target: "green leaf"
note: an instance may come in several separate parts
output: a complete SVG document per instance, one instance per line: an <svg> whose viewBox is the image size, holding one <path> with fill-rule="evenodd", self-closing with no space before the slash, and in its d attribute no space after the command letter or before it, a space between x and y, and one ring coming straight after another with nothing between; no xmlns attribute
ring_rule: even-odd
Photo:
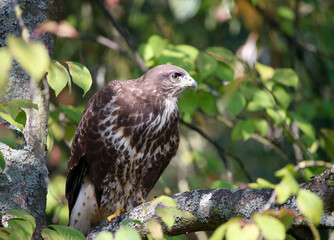
<svg viewBox="0 0 334 240"><path fill-rule="evenodd" d="M154 239L163 239L163 233L161 224L157 221L153 219L149 220L146 224L146 227L149 231L151 235Z"/></svg>
<svg viewBox="0 0 334 240"><path fill-rule="evenodd" d="M272 78L274 74L274 69L272 67L262 64L258 62L256 62L255 65L254 65L260 76L262 80L266 81L267 80Z"/></svg>
<svg viewBox="0 0 334 240"><path fill-rule="evenodd" d="M58 107L58 110L65 113L67 117L73 121L77 124L80 122L81 117L84 110L83 107L75 107L71 105L66 105Z"/></svg>
<svg viewBox="0 0 334 240"><path fill-rule="evenodd" d="M83 65L79 63L75 62L68 61L64 63L66 63L73 82L77 85L84 90L84 92L83 96L87 93L90 88L92 84L92 78L90 73L88 69Z"/></svg>
<svg viewBox="0 0 334 240"><path fill-rule="evenodd" d="M158 214L161 218L161 219L166 225L169 229L174 225L175 221L174 217L170 211L170 208L156 208L157 215Z"/></svg>
<svg viewBox="0 0 334 240"><path fill-rule="evenodd" d="M5 228L1 227L0 230L0 239L3 240L9 240L10 238L10 230L7 228Z"/></svg>
<svg viewBox="0 0 334 240"><path fill-rule="evenodd" d="M66 86L70 81L70 76L66 68L61 64L57 61L53 60L52 59L48 68L48 73L46 77L49 84L51 88L55 91L55 95L58 96L58 95Z"/></svg>
<svg viewBox="0 0 334 240"><path fill-rule="evenodd" d="M245 139L243 140L248 140L255 131L257 131L263 136L267 133L268 129L268 123L263 119L245 119L240 121L234 126L234 127L232 131L232 140L235 141L241 138Z"/></svg>
<svg viewBox="0 0 334 240"><path fill-rule="evenodd" d="M295 19L295 15L293 10L290 7L286 6L278 6L277 11L277 15L287 20L293 21Z"/></svg>
<svg viewBox="0 0 334 240"><path fill-rule="evenodd" d="M41 234L44 240L64 240L66 239L59 234L59 233L54 230L48 228L44 228L43 230L42 228Z"/></svg>
<svg viewBox="0 0 334 240"><path fill-rule="evenodd" d="M150 206L152 206L159 203L163 203L166 207L177 207L177 205L173 198L172 198L168 196L163 195L156 198L152 201L151 200Z"/></svg>
<svg viewBox="0 0 334 240"><path fill-rule="evenodd" d="M244 96L241 91L236 91L229 101L228 105L228 109L233 116L236 116L245 108L246 104L246 100Z"/></svg>
<svg viewBox="0 0 334 240"><path fill-rule="evenodd" d="M198 56L199 52L200 51L196 48L190 45L187 45L184 44L180 45L176 45L176 49L186 54L187 56L188 57L194 61L195 61Z"/></svg>
<svg viewBox="0 0 334 240"><path fill-rule="evenodd" d="M12 59L10 54L7 48L0 48L0 87L0 91L4 89L7 85L8 81L9 71L12 65Z"/></svg>
<svg viewBox="0 0 334 240"><path fill-rule="evenodd" d="M286 120L287 115L285 110L279 109L268 108L267 107L266 112L271 119L273 120L275 125L279 125L281 123L285 120Z"/></svg>
<svg viewBox="0 0 334 240"><path fill-rule="evenodd" d="M96 240L113 240L113 236L112 233L108 232L101 232L96 236Z"/></svg>
<svg viewBox="0 0 334 240"><path fill-rule="evenodd" d="M247 239L245 235L244 235L242 231L240 222L235 221L235 222L229 224L226 233L226 239L229 240L234 240Z"/></svg>
<svg viewBox="0 0 334 240"><path fill-rule="evenodd" d="M233 81L234 77L234 70L227 64L222 62L218 62L217 65L216 70L215 68L214 75L216 76L222 80L225 81L229 81L229 82Z"/></svg>
<svg viewBox="0 0 334 240"><path fill-rule="evenodd" d="M4 171L6 164L4 157L1 151L0 152L0 164L1 172L0 173L2 173Z"/></svg>
<svg viewBox="0 0 334 240"><path fill-rule="evenodd" d="M313 224L318 225L320 222L323 211L323 203L321 199L314 193L307 190L301 189L299 190L296 201L299 209L307 219L308 218Z"/></svg>
<svg viewBox="0 0 334 240"><path fill-rule="evenodd" d="M34 217L31 215L23 211L16 209L12 209L12 210L5 212L7 213L18 217L21 218L26 221L30 223L32 227L33 230L35 230L36 226Z"/></svg>
<svg viewBox="0 0 334 240"><path fill-rule="evenodd" d="M199 72L203 79L213 74L216 69L217 65L217 61L212 57L208 54L204 52L200 52L197 59L197 66L199 70Z"/></svg>
<svg viewBox="0 0 334 240"><path fill-rule="evenodd" d="M81 240L85 240L85 238L83 234L77 230L70 227L59 225L52 225L48 226L51 227L57 231L64 239L72 239Z"/></svg>
<svg viewBox="0 0 334 240"><path fill-rule="evenodd" d="M234 189L238 188L237 186L228 182L220 180L217 180L213 182L210 188L211 189L225 188L226 189Z"/></svg>
<svg viewBox="0 0 334 240"><path fill-rule="evenodd" d="M11 234L10 239L31 239L32 235L34 230L32 224L31 226L30 222L21 218L13 218L8 220L8 225L13 231Z"/></svg>
<svg viewBox="0 0 334 240"><path fill-rule="evenodd" d="M273 80L285 86L292 87L293 87L296 89L297 89L299 81L297 74L292 69L286 68L284 69L276 69L273 78Z"/></svg>
<svg viewBox="0 0 334 240"><path fill-rule="evenodd" d="M270 240L280 240L280 239L284 240L286 235L284 225L277 219L276 218L264 215L254 214L254 218L260 228L265 239Z"/></svg>
<svg viewBox="0 0 334 240"><path fill-rule="evenodd" d="M37 42L31 42L27 43L20 38L13 36L9 36L7 39L8 47L11 53L21 66L26 71L33 77L36 82L39 82L45 74L49 64L50 60L47 50L43 43Z"/></svg>
<svg viewBox="0 0 334 240"><path fill-rule="evenodd" d="M291 195L292 194L297 194L298 190L299 190L299 186L297 182L293 176L291 175L293 174L287 174L287 175L283 177L282 181L277 185L276 184L275 190L277 194L277 203L279 204L283 204Z"/></svg>
<svg viewBox="0 0 334 240"><path fill-rule="evenodd" d="M273 107L275 104L274 100L270 94L263 90L259 89L253 89L251 99L248 103L247 108L248 111L257 111L265 109L271 107Z"/></svg>
<svg viewBox="0 0 334 240"><path fill-rule="evenodd" d="M231 136L233 141L235 141L242 138L245 140L248 140L251 136L254 133L255 129L254 125L247 119L246 119L238 122L234 127L232 131L232 135Z"/></svg>
<svg viewBox="0 0 334 240"><path fill-rule="evenodd" d="M321 133L324 135L325 147L326 152L331 159L334 159L334 131L330 129L321 129Z"/></svg>
<svg viewBox="0 0 334 240"><path fill-rule="evenodd" d="M178 103L179 103L179 108L181 115L187 114L192 115L195 111L197 107L197 99L196 95L192 92L191 91L187 91L180 95Z"/></svg>
<svg viewBox="0 0 334 240"><path fill-rule="evenodd" d="M132 219L127 218L127 219L122 220L122 225L124 225L124 226L129 224L130 223L141 224L141 221L140 220Z"/></svg>
<svg viewBox="0 0 334 240"><path fill-rule="evenodd" d="M161 36L156 35L152 35L148 40L148 44L152 49L155 57L158 58L160 57L162 52L165 47L166 43L167 42L160 37Z"/></svg>
<svg viewBox="0 0 334 240"><path fill-rule="evenodd" d="M315 140L316 135L315 130L312 124L306 120L298 114L290 111L289 114L293 119L296 123L302 132L304 132L304 134L314 140Z"/></svg>
<svg viewBox="0 0 334 240"><path fill-rule="evenodd" d="M175 18L180 22L184 22L188 20L194 16L197 12L200 6L201 2L200 0L194 0L190 1L186 0L168 0L169 6Z"/></svg>
<svg viewBox="0 0 334 240"><path fill-rule="evenodd" d="M210 47L206 49L206 52L213 57L218 61L227 63L228 64L229 64L233 62L237 59L233 52L228 49L221 47Z"/></svg>
<svg viewBox="0 0 334 240"><path fill-rule="evenodd" d="M225 224L220 225L218 228L216 228L214 232L210 238L209 240L220 240L224 239L225 233L226 235L227 225Z"/></svg>
<svg viewBox="0 0 334 240"><path fill-rule="evenodd" d="M7 121L7 122L21 130L23 130L23 125L15 121L9 114L2 112L0 112L0 117L1 117Z"/></svg>
<svg viewBox="0 0 334 240"><path fill-rule="evenodd" d="M19 146L22 147L24 146L24 141L22 138L18 138L15 130L8 128L5 126L0 126L0 142L4 143L5 144L14 149L17 149Z"/></svg>
<svg viewBox="0 0 334 240"><path fill-rule="evenodd" d="M272 94L274 95L276 99L284 109L287 109L289 106L291 102L291 98L290 96L283 87L279 86L274 86L272 90Z"/></svg>
<svg viewBox="0 0 334 240"><path fill-rule="evenodd" d="M141 240L141 238L138 232L134 229L128 226L121 226L119 230L116 232L115 237L116 240L130 240L128 239L135 240Z"/></svg>
<svg viewBox="0 0 334 240"><path fill-rule="evenodd" d="M257 178L256 183L251 183L247 185L251 188L259 189L263 188L267 188L271 189L275 187L275 185L266 180L261 178Z"/></svg>
<svg viewBox="0 0 334 240"><path fill-rule="evenodd" d="M210 115L213 111L215 107L215 100L213 96L213 95L208 92L204 91L198 91L198 92L196 95L198 99L198 102L199 106L204 113L208 115Z"/></svg>

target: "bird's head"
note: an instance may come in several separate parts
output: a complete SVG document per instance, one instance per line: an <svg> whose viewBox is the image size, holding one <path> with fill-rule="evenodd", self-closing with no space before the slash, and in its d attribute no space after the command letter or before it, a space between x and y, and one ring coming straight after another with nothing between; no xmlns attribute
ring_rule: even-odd
<svg viewBox="0 0 334 240"><path fill-rule="evenodd" d="M197 82L183 69L179 67L172 65L159 65L149 70L143 77L145 82L147 83L156 90L169 97L177 97L185 89L189 87L195 87L197 91Z"/></svg>

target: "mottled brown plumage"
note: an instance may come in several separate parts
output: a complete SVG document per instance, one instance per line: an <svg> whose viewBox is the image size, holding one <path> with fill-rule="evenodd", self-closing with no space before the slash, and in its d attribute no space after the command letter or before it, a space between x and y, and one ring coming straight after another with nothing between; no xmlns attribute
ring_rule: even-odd
<svg viewBox="0 0 334 240"><path fill-rule="evenodd" d="M94 95L88 103L80 121L72 145L71 153L68 164L68 172L66 186L66 196L69 202L70 216L69 225L87 234L91 227L105 220L107 216L124 207L131 208L136 205L138 198L145 199L172 158L176 153L179 142L179 112L177 102L177 98L184 89L190 86L198 86L185 70L172 65L160 65L150 70L140 78L123 82L119 81L113 81Z"/></svg>

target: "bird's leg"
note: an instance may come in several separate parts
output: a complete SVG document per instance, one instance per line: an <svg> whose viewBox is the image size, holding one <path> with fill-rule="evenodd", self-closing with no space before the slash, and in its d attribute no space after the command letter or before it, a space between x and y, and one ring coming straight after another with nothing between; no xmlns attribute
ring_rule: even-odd
<svg viewBox="0 0 334 240"><path fill-rule="evenodd" d="M123 207L118 201L117 206L116 210L117 209L112 215L108 216L108 218L107 218L109 222L113 220L113 219L117 217L118 218L120 217L121 213L127 212L126 211L126 207Z"/></svg>

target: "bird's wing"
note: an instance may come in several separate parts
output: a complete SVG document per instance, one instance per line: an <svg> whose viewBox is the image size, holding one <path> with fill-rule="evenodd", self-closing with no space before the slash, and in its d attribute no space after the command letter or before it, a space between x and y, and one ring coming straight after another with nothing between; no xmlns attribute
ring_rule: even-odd
<svg viewBox="0 0 334 240"><path fill-rule="evenodd" d="M104 146L98 127L99 123L107 117L113 107L113 100L121 87L121 83L118 81L112 81L104 88L99 91L90 99L82 116L73 140L70 157L68 163L68 168L66 186L66 198L68 199L70 212L74 206L79 193L82 181L85 175L90 171L92 171L91 168L95 170L101 166L101 161L106 158L110 159L110 157ZM105 177L106 170L102 169L96 172L94 182L98 182Z"/></svg>

